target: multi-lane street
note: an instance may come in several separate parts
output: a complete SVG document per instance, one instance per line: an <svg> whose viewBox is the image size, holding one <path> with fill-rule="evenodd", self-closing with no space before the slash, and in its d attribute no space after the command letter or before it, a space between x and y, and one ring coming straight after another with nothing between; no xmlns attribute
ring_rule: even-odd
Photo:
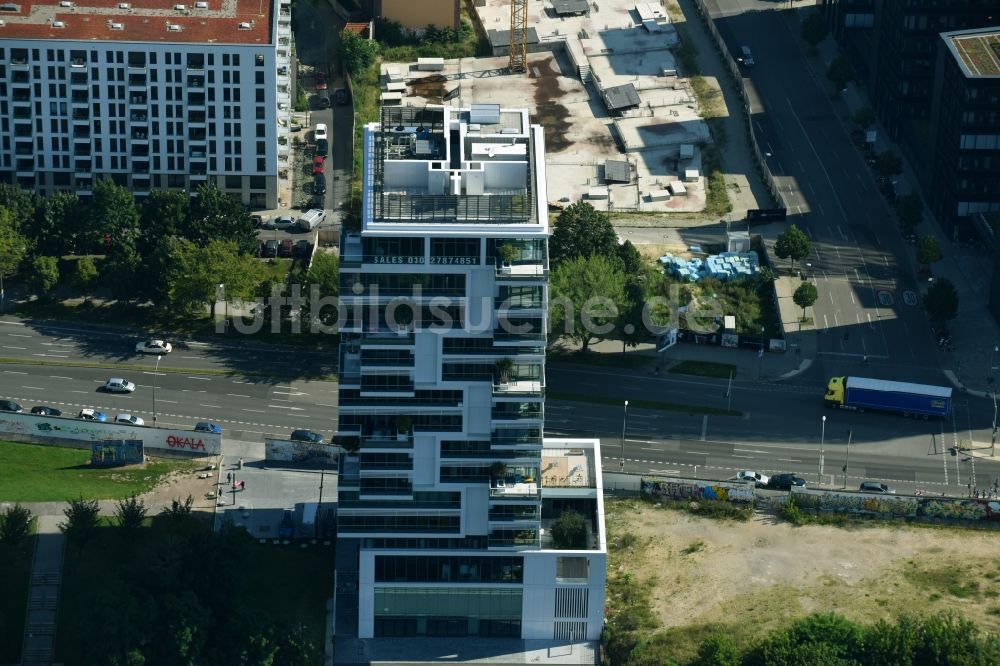
<svg viewBox="0 0 1000 666"><path fill-rule="evenodd" d="M804 261L805 272L817 285L820 297L814 308L814 322L820 332L818 374L833 375L857 372L856 365L867 357L875 376L934 384L940 381L937 358L926 317L914 299L921 291L907 247L900 236L894 214L877 188L872 171L852 143L848 129L835 110L830 83L810 70L798 31L797 14L776 3L751 0L716 0L716 25L733 54L748 45L754 54L755 65L743 68L744 81L750 92L752 121L756 136L792 221L811 237L815 253Z"/></svg>
<svg viewBox="0 0 1000 666"><path fill-rule="evenodd" d="M546 401L547 435L601 437L606 468L615 471L623 457L626 471L685 474L708 478L727 478L740 469L796 472L812 483L817 482L822 441L824 485L841 484L849 434L851 441L849 482L881 478L903 489L961 492L975 472L981 481L999 474L993 461L948 455L948 449L956 445L982 447L989 445L992 406L976 398L956 397L953 417L945 421L910 420L892 415L826 411L822 405L823 382L808 379L776 384L736 380L729 398L725 381L556 362L547 367L547 385L550 393L621 398L622 406L552 399ZM307 428L329 435L337 428L337 383L326 378L334 371L333 353L218 339L204 342L174 341L174 351L161 359L158 373L155 358L134 354L135 339L106 330L80 329L71 325L41 325L0 318L0 398L16 400L27 408L44 403L72 414L87 406L110 414L128 411L152 423L154 384L158 425L188 428L201 419L221 423L226 441L260 442L265 434L283 436L295 428ZM737 417L630 407L625 420L624 399L686 404L738 411ZM139 385L134 394L112 395L97 390L111 376L123 376ZM624 419L624 451L621 436Z"/></svg>

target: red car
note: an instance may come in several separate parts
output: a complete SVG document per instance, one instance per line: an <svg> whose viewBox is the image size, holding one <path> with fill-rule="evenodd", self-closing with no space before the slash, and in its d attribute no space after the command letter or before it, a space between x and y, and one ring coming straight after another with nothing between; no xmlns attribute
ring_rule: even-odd
<svg viewBox="0 0 1000 666"><path fill-rule="evenodd" d="M317 71L314 75L315 85L316 90L328 90L328 85L325 74L322 72Z"/></svg>
<svg viewBox="0 0 1000 666"><path fill-rule="evenodd" d="M278 249L278 257L291 257L293 253L294 244L291 239L285 239L280 242Z"/></svg>
<svg viewBox="0 0 1000 666"><path fill-rule="evenodd" d="M313 164L313 174L324 174L324 157L319 155L314 157Z"/></svg>

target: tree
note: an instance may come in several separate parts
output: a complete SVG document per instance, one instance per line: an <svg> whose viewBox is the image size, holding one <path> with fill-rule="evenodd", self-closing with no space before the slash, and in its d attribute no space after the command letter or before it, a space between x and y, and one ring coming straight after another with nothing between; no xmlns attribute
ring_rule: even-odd
<svg viewBox="0 0 1000 666"><path fill-rule="evenodd" d="M853 121L862 129L868 129L875 121L875 113L872 107L866 105L857 109L852 116Z"/></svg>
<svg viewBox="0 0 1000 666"><path fill-rule="evenodd" d="M810 46L815 47L825 38L828 33L828 26L821 12L817 11L812 11L802 20L800 32L802 39L807 42Z"/></svg>
<svg viewBox="0 0 1000 666"><path fill-rule="evenodd" d="M577 550L586 548L587 531L585 518L579 513L571 509L566 509L553 523L550 531L555 549L563 550Z"/></svg>
<svg viewBox="0 0 1000 666"><path fill-rule="evenodd" d="M235 243L241 254L256 254L258 247L257 234L248 212L240 200L233 195L223 192L214 185L200 185L197 191L198 195L190 205L185 237L201 247L207 246L211 240Z"/></svg>
<svg viewBox="0 0 1000 666"><path fill-rule="evenodd" d="M625 300L625 279L617 259L599 255L575 257L562 261L553 273L551 281L553 298L550 302L552 325L557 335L567 335L581 343L584 351L588 350L590 341L609 334Z"/></svg>
<svg viewBox="0 0 1000 666"><path fill-rule="evenodd" d="M895 209L900 223L908 233L912 233L915 228L923 221L923 205L918 194L914 192L898 198L895 204Z"/></svg>
<svg viewBox="0 0 1000 666"><path fill-rule="evenodd" d="M0 517L0 543L10 546L15 546L28 536L33 518L31 511L18 503L8 507Z"/></svg>
<svg viewBox="0 0 1000 666"><path fill-rule="evenodd" d="M66 518L65 522L59 524L59 528L70 542L83 546L92 537L98 526L99 506L97 500L85 500L81 497L69 500L69 505L63 512Z"/></svg>
<svg viewBox="0 0 1000 666"><path fill-rule="evenodd" d="M127 241L119 243L112 243L110 251L101 265L100 271L101 281L111 292L114 297L127 303L142 293L142 260L136 249L134 242Z"/></svg>
<svg viewBox="0 0 1000 666"><path fill-rule="evenodd" d="M644 316L646 300L643 285L637 281L629 281L625 286L625 303L621 310L616 328L622 343L622 354L626 352L626 347L635 347L650 338L651 333L648 329Z"/></svg>
<svg viewBox="0 0 1000 666"><path fill-rule="evenodd" d="M0 207L9 210L12 216L11 220L15 228L23 233L29 232L39 198L34 192L25 190L18 186L0 182Z"/></svg>
<svg viewBox="0 0 1000 666"><path fill-rule="evenodd" d="M805 314L806 308L811 307L816 301L818 297L818 292L816 286L811 282L805 281L793 292L793 300L798 306L802 308L802 318L805 319Z"/></svg>
<svg viewBox="0 0 1000 666"><path fill-rule="evenodd" d="M192 313L207 305L211 305L213 318L220 285L224 285L225 299L250 299L260 279L262 267L256 259L248 255L241 255L235 242L212 240L204 247L199 247L187 240L181 240L173 243L170 249L170 262L164 277L167 305L183 312Z"/></svg>
<svg viewBox="0 0 1000 666"><path fill-rule="evenodd" d="M888 179L901 173L902 171L902 160L890 150L886 150L876 155L875 160L874 168L876 172L881 178Z"/></svg>
<svg viewBox="0 0 1000 666"><path fill-rule="evenodd" d="M59 257L76 252L76 236L84 230L80 223L84 216L80 214L81 206L79 199L75 194L59 191L39 200L34 216L25 232L36 240L36 251L40 254Z"/></svg>
<svg viewBox="0 0 1000 666"><path fill-rule="evenodd" d="M927 234L919 238L916 249L916 256L918 263L924 266L928 266L942 259L942 251L939 243L937 237L931 234Z"/></svg>
<svg viewBox="0 0 1000 666"><path fill-rule="evenodd" d="M115 513L119 526L124 531L131 532L141 527L148 511L142 499L138 499L135 494L116 503L116 508Z"/></svg>
<svg viewBox="0 0 1000 666"><path fill-rule="evenodd" d="M639 274L643 266L642 256L636 247L632 244L630 240L625 240L622 244L617 246L617 255L621 262L624 274L628 280L634 280Z"/></svg>
<svg viewBox="0 0 1000 666"><path fill-rule="evenodd" d="M327 312L321 312L322 300L313 301L314 291L317 299L336 297L339 293L339 259L335 254L324 252L317 252L314 256L305 279L309 285L307 293L309 301L310 316L315 322L317 318L327 324L333 323L337 316L337 308L327 308Z"/></svg>
<svg viewBox="0 0 1000 666"><path fill-rule="evenodd" d="M87 221L84 233L96 242L101 242L101 236L106 233L111 236L112 245L127 243L133 244L138 234L140 216L134 195L128 190L109 179L99 179L94 183L92 200L87 211ZM83 244L78 244L78 251L89 253L90 248Z"/></svg>
<svg viewBox="0 0 1000 666"><path fill-rule="evenodd" d="M742 656L740 651L729 636L722 634L718 634L705 639L699 646L696 659L692 662L692 666L739 666L742 662Z"/></svg>
<svg viewBox="0 0 1000 666"><path fill-rule="evenodd" d="M189 229L188 219L190 212L191 198L184 192L161 190L153 190L142 205L140 213L140 234L137 248L142 258L148 258L163 239L178 237L186 237Z"/></svg>
<svg viewBox="0 0 1000 666"><path fill-rule="evenodd" d="M0 206L0 292L3 287L3 280L16 273L31 247L29 240L20 231L15 216L7 209ZM0 188L1 193L4 188Z"/></svg>
<svg viewBox="0 0 1000 666"><path fill-rule="evenodd" d="M31 285L37 292L42 297L48 296L59 282L60 277L58 261L55 257L45 256L37 256L31 262L29 274L27 279Z"/></svg>
<svg viewBox="0 0 1000 666"><path fill-rule="evenodd" d="M580 201L569 206L562 211L554 223L552 235L549 241L549 255L554 264L566 259L578 257L587 257L593 255L616 256L618 248L618 239L613 227L605 214L599 212L586 202Z"/></svg>
<svg viewBox="0 0 1000 666"><path fill-rule="evenodd" d="M791 272L793 263L801 260L809 255L812 251L811 242L808 236L793 224L784 232L779 235L775 244L775 252L778 257L782 259L790 259L789 270Z"/></svg>
<svg viewBox="0 0 1000 666"><path fill-rule="evenodd" d="M89 301L91 292L98 276L98 270L92 257L88 256L84 256L77 259L75 269L71 279L74 286L85 296L85 300Z"/></svg>
<svg viewBox="0 0 1000 666"><path fill-rule="evenodd" d="M940 325L955 318L958 312L959 298L954 285L947 278L937 278L927 291L924 298L924 305L930 318L935 324Z"/></svg>
<svg viewBox="0 0 1000 666"><path fill-rule="evenodd" d="M843 90L848 82L853 79L854 74L853 69L846 55L841 53L837 55L828 67L826 73L827 77L834 85L837 91Z"/></svg>
<svg viewBox="0 0 1000 666"><path fill-rule="evenodd" d="M363 38L351 30L343 29L340 33L340 45L339 50L340 60L347 69L350 75L356 76L365 70L374 62L379 50L379 46L377 42Z"/></svg>

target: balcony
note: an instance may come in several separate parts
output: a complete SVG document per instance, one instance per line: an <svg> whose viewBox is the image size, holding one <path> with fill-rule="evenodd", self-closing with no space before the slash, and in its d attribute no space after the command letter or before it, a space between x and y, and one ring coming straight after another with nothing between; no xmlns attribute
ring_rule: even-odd
<svg viewBox="0 0 1000 666"><path fill-rule="evenodd" d="M148 122L148 113L144 111L140 112L134 112L130 114L129 119L132 123L144 123Z"/></svg>
<svg viewBox="0 0 1000 666"><path fill-rule="evenodd" d="M383 330L368 330L363 333L360 341L361 347L370 346L412 346L415 340L413 331L393 331L387 329Z"/></svg>
<svg viewBox="0 0 1000 666"><path fill-rule="evenodd" d="M189 112L187 120L189 124L206 124L206 114L203 110L199 112Z"/></svg>
<svg viewBox="0 0 1000 666"><path fill-rule="evenodd" d="M12 69L17 70L25 70L29 69L30 65L25 57L18 57L12 56L10 59L10 64Z"/></svg>
<svg viewBox="0 0 1000 666"><path fill-rule="evenodd" d="M192 179L207 179L207 169L204 165L200 166L196 166L192 164L190 167L189 174Z"/></svg>
<svg viewBox="0 0 1000 666"><path fill-rule="evenodd" d="M12 101L15 103L30 103L31 99L31 94L26 90L14 90L12 97Z"/></svg>
<svg viewBox="0 0 1000 666"><path fill-rule="evenodd" d="M192 93L188 95L187 103L188 107L205 107L205 93Z"/></svg>
<svg viewBox="0 0 1000 666"><path fill-rule="evenodd" d="M190 54L187 60L187 70L192 71L201 71L205 69L204 61L204 57L196 57Z"/></svg>
<svg viewBox="0 0 1000 666"><path fill-rule="evenodd" d="M128 62L128 70L130 74L145 74L147 70L145 63L141 62Z"/></svg>
<svg viewBox="0 0 1000 666"><path fill-rule="evenodd" d="M196 150L192 149L188 153L190 158L203 160L207 158L206 151L202 150Z"/></svg>
<svg viewBox="0 0 1000 666"><path fill-rule="evenodd" d="M86 140L91 137L91 131L89 126L74 126L73 131L73 138Z"/></svg>
<svg viewBox="0 0 1000 666"><path fill-rule="evenodd" d="M413 449L413 437L412 433L393 433L389 431L375 431L369 436L363 436L361 439L361 450L368 451L380 449Z"/></svg>
<svg viewBox="0 0 1000 666"><path fill-rule="evenodd" d="M71 60L70 68L75 69L86 69L88 65L85 58L81 57L76 57Z"/></svg>
<svg viewBox="0 0 1000 666"><path fill-rule="evenodd" d="M540 538L537 530L531 529L523 530L491 530L488 541L488 547L493 548L526 549L535 549L540 548Z"/></svg>
<svg viewBox="0 0 1000 666"><path fill-rule="evenodd" d="M75 105L81 104L85 105L89 103L89 96L85 93L74 92L71 97L71 103Z"/></svg>
<svg viewBox="0 0 1000 666"><path fill-rule="evenodd" d="M205 87L205 77L201 76L189 76L187 80L187 87L192 88L200 89Z"/></svg>
<svg viewBox="0 0 1000 666"><path fill-rule="evenodd" d="M16 159L15 167L16 173L18 177L33 177L35 173L35 163L33 158Z"/></svg>
<svg viewBox="0 0 1000 666"><path fill-rule="evenodd" d="M204 130L189 129L188 138L192 141L204 142L207 138L207 132Z"/></svg>
<svg viewBox="0 0 1000 666"><path fill-rule="evenodd" d="M133 129L130 135L133 141L148 141L148 132L141 130L137 129Z"/></svg>
<svg viewBox="0 0 1000 666"><path fill-rule="evenodd" d="M495 345L511 346L512 345L543 344L547 341L543 325L542 327L540 321L536 331L530 331L523 333L517 333L500 329L495 329L493 339Z"/></svg>
<svg viewBox="0 0 1000 666"><path fill-rule="evenodd" d="M131 94L129 96L128 103L132 105L146 105L148 100L147 95L143 94Z"/></svg>
<svg viewBox="0 0 1000 666"><path fill-rule="evenodd" d="M132 146L131 156L134 158L141 157L149 157L149 148L148 141L145 145L141 144L136 144Z"/></svg>
<svg viewBox="0 0 1000 666"><path fill-rule="evenodd" d="M13 110L12 117L17 120L30 120L32 116L32 111L29 107L16 106Z"/></svg>
<svg viewBox="0 0 1000 666"><path fill-rule="evenodd" d="M86 74L78 73L72 73L70 79L70 87L86 87L88 84L88 78Z"/></svg>
<svg viewBox="0 0 1000 666"><path fill-rule="evenodd" d="M134 87L145 88L147 85L147 79L146 75L142 74L131 74L128 78L128 87Z"/></svg>
<svg viewBox="0 0 1000 666"><path fill-rule="evenodd" d="M496 267L495 273L497 280L540 280L546 277L547 271L543 263L528 263L526 264L503 265Z"/></svg>
<svg viewBox="0 0 1000 666"><path fill-rule="evenodd" d="M514 380L514 381L503 383L493 385L493 395L514 395L518 394L537 395L541 394L543 387L542 381L537 380Z"/></svg>
<svg viewBox="0 0 1000 666"><path fill-rule="evenodd" d="M90 144L82 144L75 147L73 153L74 157L90 157L91 153Z"/></svg>

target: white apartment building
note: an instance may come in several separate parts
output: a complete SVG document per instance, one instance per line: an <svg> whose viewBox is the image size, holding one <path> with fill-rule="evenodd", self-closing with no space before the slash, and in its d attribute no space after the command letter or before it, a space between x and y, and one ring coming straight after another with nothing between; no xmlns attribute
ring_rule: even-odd
<svg viewBox="0 0 1000 666"><path fill-rule="evenodd" d="M355 631L360 638L405 636L488 637L574 641L597 640L602 628L606 560L599 443L593 440L543 441L547 308L548 238L543 127L529 124L528 112L475 104L471 109L384 107L380 121L364 128L363 229L345 234L341 244L341 371L339 391L339 433L344 443L360 448L341 465L338 494L338 582L338 606L358 609L356 627L338 627L338 635ZM588 534L578 550L555 550L548 529L565 508L584 515Z"/></svg>
<svg viewBox="0 0 1000 666"><path fill-rule="evenodd" d="M278 171L288 158L288 129L292 95L291 30L290 1L202 0L181 5L171 0L148 0L138 3L92 0L41 0L31 3L3 2L0 6L0 179L43 194L62 190L88 197L95 179L110 178L141 196L155 189L192 190L210 181L240 197L247 206L273 208L278 206Z"/></svg>

